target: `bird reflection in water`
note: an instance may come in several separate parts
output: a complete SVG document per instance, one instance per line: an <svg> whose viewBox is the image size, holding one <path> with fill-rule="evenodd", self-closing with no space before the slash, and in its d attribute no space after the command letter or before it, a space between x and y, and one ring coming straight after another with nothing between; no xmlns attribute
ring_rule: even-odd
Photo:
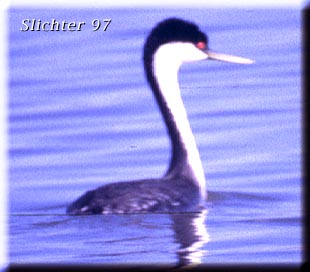
<svg viewBox="0 0 310 272"><path fill-rule="evenodd" d="M178 259L177 268L188 268L202 264L202 258L206 253L205 246L209 241L209 235L205 224L208 210L204 209L199 212L193 213L179 213L171 214L173 225L174 234L176 243L180 245L177 254Z"/></svg>

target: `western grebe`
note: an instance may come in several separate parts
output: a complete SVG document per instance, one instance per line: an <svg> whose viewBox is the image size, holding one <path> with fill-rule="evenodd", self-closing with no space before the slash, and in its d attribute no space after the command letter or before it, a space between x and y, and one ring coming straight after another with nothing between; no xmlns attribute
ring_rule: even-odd
<svg viewBox="0 0 310 272"><path fill-rule="evenodd" d="M195 61L209 59L246 64L254 62L249 59L216 53L209 50L207 36L195 24L176 18L170 18L161 22L151 31L144 45L144 67L147 79L156 99L167 128L170 137L172 148L172 154L169 168L164 176L159 179L150 179L137 181L121 182L105 185L87 192L66 208L68 214L91 214L124 213L171 212L197 211L202 203L206 198L206 182L200 157L181 97L178 80L178 70L183 62Z"/></svg>

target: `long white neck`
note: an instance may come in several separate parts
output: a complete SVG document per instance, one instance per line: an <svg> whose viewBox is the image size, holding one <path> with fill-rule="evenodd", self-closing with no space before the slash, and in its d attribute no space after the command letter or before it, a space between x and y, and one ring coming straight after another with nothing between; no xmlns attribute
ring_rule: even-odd
<svg viewBox="0 0 310 272"><path fill-rule="evenodd" d="M180 43L172 43L160 47L156 52L154 56L153 67L154 74L157 80L159 89L167 106L171 114L177 130L179 134L182 146L186 153L188 167L190 167L194 176L196 184L199 188L202 199L205 199L206 195L206 183L202 164L195 140L188 120L186 111L181 97L178 79L178 71L180 66L188 56L180 58L180 54L184 54L184 47L189 46L188 44ZM202 58L199 54L196 58ZM198 53L194 50L194 54Z"/></svg>

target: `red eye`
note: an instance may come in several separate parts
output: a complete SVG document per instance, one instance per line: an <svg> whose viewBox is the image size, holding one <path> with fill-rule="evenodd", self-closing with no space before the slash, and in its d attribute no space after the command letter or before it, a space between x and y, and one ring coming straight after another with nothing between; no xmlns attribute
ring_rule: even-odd
<svg viewBox="0 0 310 272"><path fill-rule="evenodd" d="M206 43L204 42L198 42L196 45L197 48L201 49L205 49L206 47Z"/></svg>

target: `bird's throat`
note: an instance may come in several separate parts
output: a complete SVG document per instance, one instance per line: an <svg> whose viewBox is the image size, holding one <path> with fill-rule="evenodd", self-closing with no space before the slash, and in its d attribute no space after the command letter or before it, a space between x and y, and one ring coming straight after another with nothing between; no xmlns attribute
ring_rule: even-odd
<svg viewBox="0 0 310 272"><path fill-rule="evenodd" d="M157 98L162 101L158 101L168 129L172 145L172 157L170 169L174 167L178 162L187 167L190 167L195 180L196 185L198 185L203 200L206 196L206 183L202 164L194 136L192 132L181 96L178 80L178 74L179 68L182 63L177 56L174 59L175 50L173 46L165 45L157 50L154 56L153 63L153 72L157 82L158 90Z"/></svg>

